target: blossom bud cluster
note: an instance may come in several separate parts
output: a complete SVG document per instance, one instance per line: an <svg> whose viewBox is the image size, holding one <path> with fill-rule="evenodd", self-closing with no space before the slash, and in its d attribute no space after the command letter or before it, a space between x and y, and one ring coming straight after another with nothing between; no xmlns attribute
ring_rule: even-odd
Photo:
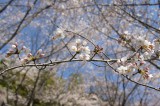
<svg viewBox="0 0 160 106"><path fill-rule="evenodd" d="M11 47L11 49L7 52L6 57L9 57L16 54L17 55L18 55L20 60L23 64L31 61L35 61L35 60L43 57L44 55L42 51L42 49L40 49L38 50L36 55L34 57L31 53L27 53L29 52L29 49L24 46L20 47L19 46L17 42L15 42ZM23 52L23 50L26 56L24 58L20 58L20 54Z"/></svg>
<svg viewBox="0 0 160 106"><path fill-rule="evenodd" d="M129 73L134 72L138 73L142 75L144 79L148 79L153 77L152 74L149 73L149 68L145 61L141 60L130 59L130 61L128 56L126 56L120 59L118 59L117 63L120 65L117 69L117 71L121 74L125 74ZM140 55L138 53L134 56L137 57L135 56Z"/></svg>
<svg viewBox="0 0 160 106"><path fill-rule="evenodd" d="M19 54L23 51L26 51L27 50L25 46L23 46L20 48L18 47L18 43L16 41L11 47L11 49L7 52L6 57L9 57L15 54Z"/></svg>
<svg viewBox="0 0 160 106"><path fill-rule="evenodd" d="M131 45L135 45L134 46L136 49L139 48L143 49L145 51L153 52L153 51L155 48L154 49L155 45L154 47L155 43L155 42L152 43L146 39L146 36L142 35L132 35L127 31L125 31L124 34L121 35L118 41L119 41L119 43L125 46L127 46L127 44Z"/></svg>
<svg viewBox="0 0 160 106"><path fill-rule="evenodd" d="M158 57L159 59L159 54L156 53L159 53L160 45L160 40L158 39L153 40L153 42L151 42L148 40L147 40L145 36L138 36L132 35L127 31L126 31L123 33L125 34L120 37L119 42L120 43L126 46L129 45L135 48L136 52L132 55L124 57L120 59L118 59L117 63L119 64L119 68L118 66L117 71L119 71L119 73L125 74L129 72L133 72L133 70L135 71L136 69L138 73L139 73L146 79L153 77L152 74L149 74L149 67L147 65L145 61L150 59Z"/></svg>
<svg viewBox="0 0 160 106"><path fill-rule="evenodd" d="M40 58L44 57L45 54L42 53L42 49L39 49L34 57L32 54L33 53L29 53L26 55L27 56L21 59L22 63L26 63L32 61L34 61Z"/></svg>
<svg viewBox="0 0 160 106"><path fill-rule="evenodd" d="M71 49L72 51L77 53L79 58L80 59L85 60L89 60L90 58L90 50L88 45L87 47L87 42L85 40L83 41L80 39L76 39L74 44L72 47L71 45Z"/></svg>

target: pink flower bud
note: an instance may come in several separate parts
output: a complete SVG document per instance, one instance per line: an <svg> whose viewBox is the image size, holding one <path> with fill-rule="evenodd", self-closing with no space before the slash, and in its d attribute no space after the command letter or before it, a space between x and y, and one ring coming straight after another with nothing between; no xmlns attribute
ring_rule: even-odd
<svg viewBox="0 0 160 106"><path fill-rule="evenodd" d="M37 52L37 54L41 54L42 53L42 49L39 49Z"/></svg>
<svg viewBox="0 0 160 106"><path fill-rule="evenodd" d="M18 47L14 44L13 43L12 48L16 49L14 48L16 48Z"/></svg>
<svg viewBox="0 0 160 106"><path fill-rule="evenodd" d="M140 64L140 66L146 63L144 62L146 61L141 61Z"/></svg>
<svg viewBox="0 0 160 106"><path fill-rule="evenodd" d="M24 46L23 45L22 50L26 50L26 47Z"/></svg>
<svg viewBox="0 0 160 106"><path fill-rule="evenodd" d="M145 70L148 71L149 69L149 67L146 67Z"/></svg>
<svg viewBox="0 0 160 106"><path fill-rule="evenodd" d="M22 58L21 61L22 63L26 63L28 60L28 58L26 56L23 60Z"/></svg>
<svg viewBox="0 0 160 106"><path fill-rule="evenodd" d="M14 44L17 48L18 44L16 41Z"/></svg>
<svg viewBox="0 0 160 106"><path fill-rule="evenodd" d="M14 51L12 50L10 50L9 53L14 53Z"/></svg>
<svg viewBox="0 0 160 106"><path fill-rule="evenodd" d="M45 54L40 54L39 58L40 56L40 58L44 57Z"/></svg>
<svg viewBox="0 0 160 106"><path fill-rule="evenodd" d="M30 53L26 56L29 58L33 55Z"/></svg>

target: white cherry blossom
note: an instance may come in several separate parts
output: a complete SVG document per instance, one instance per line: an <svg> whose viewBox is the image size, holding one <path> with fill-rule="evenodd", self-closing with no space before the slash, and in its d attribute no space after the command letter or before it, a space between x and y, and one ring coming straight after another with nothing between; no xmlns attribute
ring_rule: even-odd
<svg viewBox="0 0 160 106"><path fill-rule="evenodd" d="M83 41L80 39L76 39L75 42L76 43L71 46L71 49L73 52L77 52L78 54L79 59L85 60L89 60L90 58L90 51L91 53L89 46L87 46L87 42L85 40Z"/></svg>
<svg viewBox="0 0 160 106"><path fill-rule="evenodd" d="M126 66L121 66L117 68L117 71L121 74L126 74L126 73L128 69L128 67Z"/></svg>

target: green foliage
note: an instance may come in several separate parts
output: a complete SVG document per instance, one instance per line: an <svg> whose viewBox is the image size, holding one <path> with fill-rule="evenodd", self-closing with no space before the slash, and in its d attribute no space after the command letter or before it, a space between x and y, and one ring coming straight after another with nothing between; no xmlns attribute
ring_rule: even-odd
<svg viewBox="0 0 160 106"><path fill-rule="evenodd" d="M83 83L83 79L81 74L74 73L76 74L72 74L70 77L70 79L68 87L69 90L73 90L75 87L75 90L78 85Z"/></svg>
<svg viewBox="0 0 160 106"><path fill-rule="evenodd" d="M0 79L0 87L7 87L8 85L8 83L4 80Z"/></svg>
<svg viewBox="0 0 160 106"><path fill-rule="evenodd" d="M28 93L28 91L26 87L22 85L20 85L17 93L22 96L25 97L27 97Z"/></svg>
<svg viewBox="0 0 160 106"><path fill-rule="evenodd" d="M51 92L52 93L56 91L57 92L64 92L66 89L66 85L68 86L68 90L72 90L77 88L79 84L83 83L83 79L81 74L72 74L69 79L69 83L66 83L66 80L58 76L57 77L55 73L51 73L50 71L42 71L40 74L40 76L37 85L35 93L39 93L43 95L41 96L47 95L46 92L46 91L50 90ZM7 73L3 79L0 79L0 87L7 88L8 86L9 91L10 91L14 94L16 94L22 97L27 99L34 86L35 82L36 75L34 79L34 77L28 76L30 74L25 73L20 72L22 71L17 71L13 70ZM54 100L47 102L49 101L45 101L45 97L43 101L41 98L43 97L35 97L33 101L34 106L62 106L58 101ZM14 102L16 101L12 100L9 100L9 104L15 105ZM21 103L18 103L18 105L21 106ZM41 89L41 92L39 92L39 89Z"/></svg>
<svg viewBox="0 0 160 106"><path fill-rule="evenodd" d="M38 99L34 99L33 104L35 106L61 106L63 105L59 105L61 104L57 102L56 101L52 102L44 102Z"/></svg>

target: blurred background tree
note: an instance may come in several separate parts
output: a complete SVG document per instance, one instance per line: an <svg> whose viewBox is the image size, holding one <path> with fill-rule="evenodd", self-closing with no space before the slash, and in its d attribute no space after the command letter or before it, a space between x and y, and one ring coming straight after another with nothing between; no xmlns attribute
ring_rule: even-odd
<svg viewBox="0 0 160 106"><path fill-rule="evenodd" d="M160 19L159 0L0 0L0 82L0 105L3 106L7 105L10 106L156 106L160 105L159 99L160 99L159 79L160 75L159 68L159 47L160 43L159 39L160 33ZM128 64L132 63L132 61L136 61L133 69L126 69ZM141 61L142 57L144 58L143 63Z"/></svg>

